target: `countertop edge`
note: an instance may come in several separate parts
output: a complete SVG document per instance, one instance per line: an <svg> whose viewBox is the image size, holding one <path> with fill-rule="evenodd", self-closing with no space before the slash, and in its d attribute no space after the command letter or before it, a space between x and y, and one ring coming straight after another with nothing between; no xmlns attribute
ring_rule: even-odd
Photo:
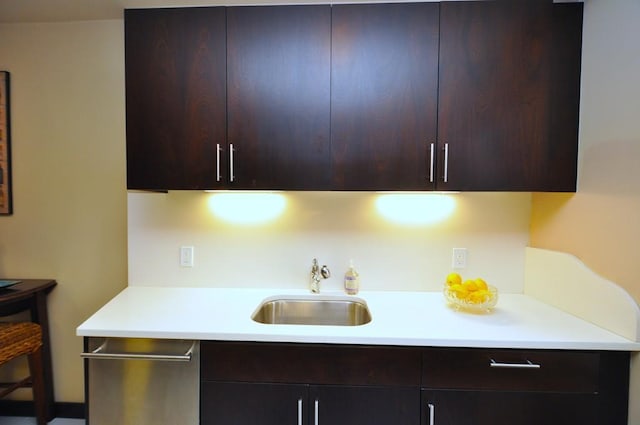
<svg viewBox="0 0 640 425"><path fill-rule="evenodd" d="M640 351L640 343L632 341L522 294L503 294L493 315L474 315L455 312L444 305L441 292L408 292L378 291L363 292L357 296L365 299L374 313L374 322L356 327L257 324L250 319L250 315L260 301L275 294L287 293L293 295L307 294L309 292L271 289L128 287L77 328L76 335L86 337L185 339L225 341L266 342L437 347L501 348L616 351ZM425 313L432 316L434 324L424 320Z"/></svg>

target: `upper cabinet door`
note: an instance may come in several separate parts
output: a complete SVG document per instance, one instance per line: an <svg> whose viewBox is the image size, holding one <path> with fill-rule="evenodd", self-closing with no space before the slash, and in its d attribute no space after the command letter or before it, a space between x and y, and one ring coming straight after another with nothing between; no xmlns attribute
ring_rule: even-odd
<svg viewBox="0 0 640 425"><path fill-rule="evenodd" d="M207 189L219 187L216 159L217 145L225 144L226 130L226 40L224 8L125 10L126 113L127 157L127 188L132 189L162 190L175 189Z"/></svg>
<svg viewBox="0 0 640 425"><path fill-rule="evenodd" d="M329 5L316 6L232 7L227 11L228 71L228 142L233 153L233 180L229 186L235 189L282 189L299 190L328 189L330 182L330 78L331 10Z"/></svg>
<svg viewBox="0 0 640 425"><path fill-rule="evenodd" d="M573 13L573 20L563 23L554 17L554 4L539 2L449 2L441 4L438 128L438 139L441 150L438 155L438 188L446 190L511 190L526 191L549 190L575 190L575 171L577 155L577 126L578 92L572 88L579 87L579 59L580 45L570 41L553 40L562 31L580 35L581 13ZM570 120L564 123L553 114L570 115ZM570 53L570 61L565 61L558 54ZM553 93L554 84L559 91ZM558 125L565 125L564 129L558 129Z"/></svg>
<svg viewBox="0 0 640 425"><path fill-rule="evenodd" d="M413 4L376 4L336 5L332 6L331 121L331 133L333 165L333 190L422 190L434 188L435 170L431 162L431 144L436 142L436 134L438 67L438 23L439 3L417 3Z"/></svg>

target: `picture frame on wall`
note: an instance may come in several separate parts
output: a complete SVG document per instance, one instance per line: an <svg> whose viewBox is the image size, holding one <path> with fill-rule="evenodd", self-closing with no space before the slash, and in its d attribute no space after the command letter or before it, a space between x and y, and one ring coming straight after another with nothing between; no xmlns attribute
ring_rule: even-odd
<svg viewBox="0 0 640 425"><path fill-rule="evenodd" d="M11 137L10 124L10 73L7 71L0 71L0 215L11 215L13 212L11 176L11 156L10 141Z"/></svg>

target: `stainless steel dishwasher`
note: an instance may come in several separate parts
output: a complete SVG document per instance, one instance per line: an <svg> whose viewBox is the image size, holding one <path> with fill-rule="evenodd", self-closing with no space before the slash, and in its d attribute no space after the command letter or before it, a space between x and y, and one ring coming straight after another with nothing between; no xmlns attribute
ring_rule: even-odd
<svg viewBox="0 0 640 425"><path fill-rule="evenodd" d="M85 360L86 387L88 407L88 425L199 425L199 342L183 340L127 338L109 338L87 337L85 341L85 350L81 355Z"/></svg>

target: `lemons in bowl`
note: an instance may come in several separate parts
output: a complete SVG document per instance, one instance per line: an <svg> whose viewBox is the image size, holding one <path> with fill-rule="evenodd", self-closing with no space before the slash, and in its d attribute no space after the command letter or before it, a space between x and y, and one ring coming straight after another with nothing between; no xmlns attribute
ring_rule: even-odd
<svg viewBox="0 0 640 425"><path fill-rule="evenodd" d="M461 276L457 273L450 273L446 278L443 293L449 305L457 309L478 312L489 312L495 307L498 297L498 292L496 288L487 284L482 278L463 280Z"/></svg>

